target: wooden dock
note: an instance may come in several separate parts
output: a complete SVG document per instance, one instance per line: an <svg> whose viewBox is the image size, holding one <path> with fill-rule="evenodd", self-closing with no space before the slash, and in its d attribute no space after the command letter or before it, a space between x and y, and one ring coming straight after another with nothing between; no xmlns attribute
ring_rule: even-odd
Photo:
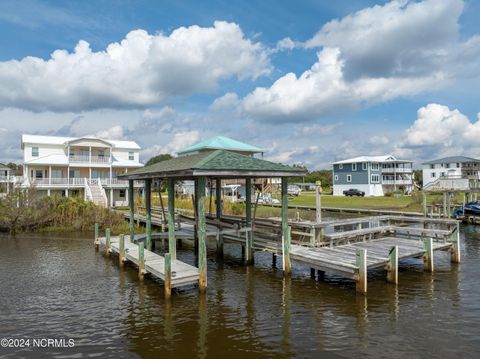
<svg viewBox="0 0 480 359"><path fill-rule="evenodd" d="M116 236L110 237L107 231L107 235L96 240L96 245L100 244L104 246L106 254L115 253L118 255L121 264L127 261L131 262L138 267L140 279L147 273L162 280L165 285L166 296L170 296L172 288L190 285L198 284L199 278L199 272L197 267L188 264L176 259L172 259L168 253L164 256L144 248L145 243L142 240L146 237L143 235L136 236L136 243L133 243L122 236Z"/></svg>

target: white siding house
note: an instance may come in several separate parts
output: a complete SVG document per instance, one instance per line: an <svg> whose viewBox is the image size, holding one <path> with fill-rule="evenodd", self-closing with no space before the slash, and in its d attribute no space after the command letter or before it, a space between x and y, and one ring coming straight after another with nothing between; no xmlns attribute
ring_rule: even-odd
<svg viewBox="0 0 480 359"><path fill-rule="evenodd" d="M127 201L128 181L117 180L118 175L143 166L139 159L140 146L132 141L122 141L103 139L91 137L75 138L50 136L22 135L22 145L24 160L24 187L34 187L39 190L47 191L48 195L57 192L66 196L73 195L80 195L87 199L106 206L126 205Z"/></svg>
<svg viewBox="0 0 480 359"><path fill-rule="evenodd" d="M474 178L480 179L480 160L463 156L452 156L429 161L422 163L423 188L428 187L440 179L444 178L447 179Z"/></svg>

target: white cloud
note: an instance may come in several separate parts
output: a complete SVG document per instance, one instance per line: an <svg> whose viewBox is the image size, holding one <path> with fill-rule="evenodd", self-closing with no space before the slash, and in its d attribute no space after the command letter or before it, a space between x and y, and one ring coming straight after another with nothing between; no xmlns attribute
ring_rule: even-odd
<svg viewBox="0 0 480 359"><path fill-rule="evenodd" d="M381 135L375 135L371 137L368 142L373 145L386 145L390 143L391 141L387 136Z"/></svg>
<svg viewBox="0 0 480 359"><path fill-rule="evenodd" d="M150 35L144 30L133 30L119 43L110 43L104 51L94 52L86 41L80 40L71 54L65 50L55 50L47 61L36 57L26 57L19 61L15 60L0 62L0 107L15 107L36 111L81 111L102 108L132 108L149 106L175 96L185 96L197 92L208 92L216 89L221 80L236 77L241 80L249 78L254 79L270 72L271 68L267 51L262 44L246 39L238 24L216 21L213 27L203 28L198 26L180 27L167 36L163 34Z"/></svg>
<svg viewBox="0 0 480 359"><path fill-rule="evenodd" d="M420 2L416 2L404 0L394 0L382 6L378 5L358 11L339 20L333 20L325 24L306 44L307 48L324 46L329 47L338 47L346 64L346 74L348 78L369 77L412 76L419 76L429 73L440 65L450 55L452 48L456 46L459 26L458 21L463 9L463 2L459 0L427 0Z"/></svg>
<svg viewBox="0 0 480 359"><path fill-rule="evenodd" d="M216 111L229 110L235 110L239 104L240 102L237 94L232 92L229 92L224 95L220 97L215 99L213 103L210 106L210 110Z"/></svg>
<svg viewBox="0 0 480 359"><path fill-rule="evenodd" d="M322 125L318 124L313 124L315 125L305 126L301 127L301 128L298 132L299 135L316 137L321 136L330 135L337 126L337 124Z"/></svg>
<svg viewBox="0 0 480 359"><path fill-rule="evenodd" d="M308 48L322 47L317 53L318 59L311 68L299 75L288 73L279 78L269 87L258 87L242 99L241 109L253 119L262 119L272 122L299 122L374 104L405 96L412 96L423 92L441 89L461 78L474 78L480 76L480 36L469 37L463 42L459 41L459 19L463 9L463 2L459 0L427 0L420 2L395 0L382 6L377 5L325 24L318 33L304 44Z"/></svg>
<svg viewBox="0 0 480 359"><path fill-rule="evenodd" d="M108 129L100 131L94 134L94 136L100 138L104 139L117 140L124 140L125 138L123 127L119 125L117 125Z"/></svg>
<svg viewBox="0 0 480 359"><path fill-rule="evenodd" d="M156 144L147 148L142 151L142 156L147 159L151 157L155 156L161 153L168 153L174 155L176 154L176 152L197 142L200 140L200 132L196 130L192 130L190 131L184 131L175 133L172 137L170 137L169 142L164 145Z"/></svg>
<svg viewBox="0 0 480 359"><path fill-rule="evenodd" d="M301 43L294 41L289 37L285 37L277 42L276 46L272 51L272 52L276 52L292 50L296 48L301 46Z"/></svg>
<svg viewBox="0 0 480 359"><path fill-rule="evenodd" d="M248 115L274 122L297 122L364 105L388 100L403 95L412 95L436 86L443 77L441 73L432 75L428 77L410 78L362 78L349 83L345 78L343 70L344 62L340 57L340 50L336 48L325 48L317 53L318 61L298 78L294 73L289 73L278 79L269 88L259 87L243 99L242 108Z"/></svg>

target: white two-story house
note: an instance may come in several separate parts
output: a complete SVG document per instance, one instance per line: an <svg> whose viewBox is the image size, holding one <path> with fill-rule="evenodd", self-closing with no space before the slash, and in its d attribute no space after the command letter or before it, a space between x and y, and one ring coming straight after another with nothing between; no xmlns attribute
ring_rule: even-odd
<svg viewBox="0 0 480 359"><path fill-rule="evenodd" d="M128 181L117 180L118 175L143 166L139 159L140 146L132 141L121 141L87 137L74 138L50 136L22 135L22 148L24 156L24 187L34 187L38 190L46 191L49 195L56 192L66 196L76 195L106 206L118 206L127 204L128 196Z"/></svg>
<svg viewBox="0 0 480 359"><path fill-rule="evenodd" d="M480 160L473 158L462 156L452 156L443 158L437 159L422 163L423 187L427 188L439 181L443 179L480 179Z"/></svg>

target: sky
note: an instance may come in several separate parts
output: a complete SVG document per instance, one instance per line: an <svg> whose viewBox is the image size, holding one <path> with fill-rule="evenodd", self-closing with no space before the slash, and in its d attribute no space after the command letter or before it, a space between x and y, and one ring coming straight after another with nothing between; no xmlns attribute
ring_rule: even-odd
<svg viewBox="0 0 480 359"><path fill-rule="evenodd" d="M450 155L480 156L480 22L480 1L470 0L317 1L311 0L286 1L279 0L181 1L117 0L77 1L1 0L0 8L0 162L21 162L21 134L72 136L98 136L102 138L135 140L142 148L141 159L145 161L159 153L172 153L211 136L225 135L265 149L265 158L277 162L305 165L309 170L328 169L333 161L363 155L393 154L399 158L413 160L417 166L423 161Z"/></svg>

